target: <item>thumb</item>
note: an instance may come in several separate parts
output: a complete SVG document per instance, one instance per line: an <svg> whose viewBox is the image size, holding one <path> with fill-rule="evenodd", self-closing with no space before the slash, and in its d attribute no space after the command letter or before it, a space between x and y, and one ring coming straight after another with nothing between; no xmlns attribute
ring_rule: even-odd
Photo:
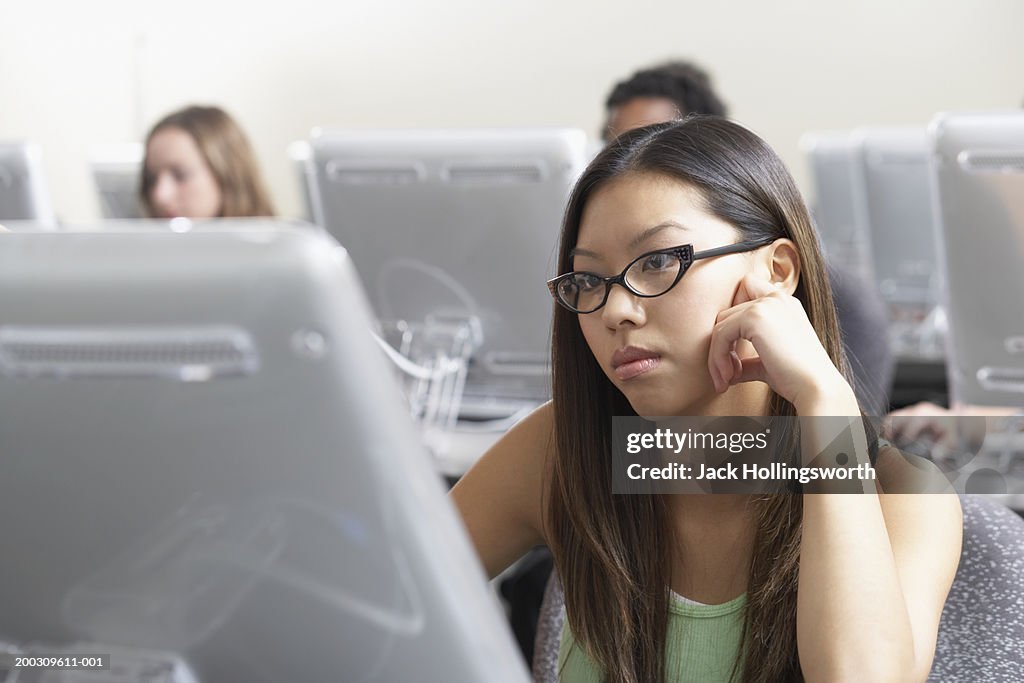
<svg viewBox="0 0 1024 683"><path fill-rule="evenodd" d="M752 272L747 274L740 282L733 306L767 296L779 291L775 284L762 274Z"/></svg>

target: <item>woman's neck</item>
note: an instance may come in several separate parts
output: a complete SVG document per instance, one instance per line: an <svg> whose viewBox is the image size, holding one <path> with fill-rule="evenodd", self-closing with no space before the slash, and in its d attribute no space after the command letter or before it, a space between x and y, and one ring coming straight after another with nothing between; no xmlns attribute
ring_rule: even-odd
<svg viewBox="0 0 1024 683"><path fill-rule="evenodd" d="M669 521L675 541L672 566L672 587L680 594L700 602L719 605L746 591L757 528L756 507L751 495L698 493L668 496ZM771 390L764 382L748 382L732 386L722 394L714 394L703 401L688 407L685 417L764 416L768 414ZM672 428L675 420L658 421L658 426Z"/></svg>
<svg viewBox="0 0 1024 683"><path fill-rule="evenodd" d="M768 414L771 396L771 390L768 385L762 382L749 382L732 386L722 394L714 393L687 406L677 413L677 417L763 416ZM671 420L658 420L659 426L671 427Z"/></svg>
<svg viewBox="0 0 1024 683"><path fill-rule="evenodd" d="M734 598L746 590L757 527L751 496L724 494L684 495L669 496L669 518L675 542L672 565L672 588L688 598L709 604L721 604Z"/></svg>
<svg viewBox="0 0 1024 683"><path fill-rule="evenodd" d="M750 495L698 493L699 494L681 494L668 496L669 517L676 528L684 531L686 535L695 538L705 533L712 538L721 531L727 531L735 535L748 535L755 527L754 497Z"/></svg>

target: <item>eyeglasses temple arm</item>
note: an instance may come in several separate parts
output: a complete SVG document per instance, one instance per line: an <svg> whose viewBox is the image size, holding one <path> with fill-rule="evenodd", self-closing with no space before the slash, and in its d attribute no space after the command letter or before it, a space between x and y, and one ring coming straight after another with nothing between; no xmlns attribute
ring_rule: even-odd
<svg viewBox="0 0 1024 683"><path fill-rule="evenodd" d="M716 256L749 251L768 245L775 241L775 238L765 238L765 239L753 241L747 241L710 249L693 253L693 260L708 258Z"/></svg>

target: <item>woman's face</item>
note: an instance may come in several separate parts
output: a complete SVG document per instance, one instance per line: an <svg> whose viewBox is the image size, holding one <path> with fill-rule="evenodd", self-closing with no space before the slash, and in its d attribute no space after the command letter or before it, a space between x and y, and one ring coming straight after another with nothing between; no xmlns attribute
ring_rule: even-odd
<svg viewBox="0 0 1024 683"><path fill-rule="evenodd" d="M149 202L155 215L165 218L179 217L198 218L212 218L222 215L222 194L218 183L195 141L189 133L177 127L166 127L153 134L147 146L145 172L150 179Z"/></svg>
<svg viewBox="0 0 1024 683"><path fill-rule="evenodd" d="M720 256L694 262L680 281L667 294L653 298L638 298L621 286L613 285L604 308L578 316L583 335L603 371L641 416L703 415L720 396L715 392L708 368L709 339L718 313L734 305L741 280L752 267L755 252ZM608 183L595 192L584 206L572 267L606 276L618 275L635 257L650 251L692 243L695 252L742 241L737 229L704 210L701 195L690 186L657 174L627 174Z"/></svg>

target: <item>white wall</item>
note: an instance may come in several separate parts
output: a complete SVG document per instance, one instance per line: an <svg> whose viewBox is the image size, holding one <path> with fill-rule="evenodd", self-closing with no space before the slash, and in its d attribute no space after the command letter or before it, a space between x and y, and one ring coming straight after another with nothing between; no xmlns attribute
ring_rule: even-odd
<svg viewBox="0 0 1024 683"><path fill-rule="evenodd" d="M1024 99L1024 2L1017 0L923 0L674 2L585 0L423 0L290 0L255 10L256 2L101 0L87 3L0 0L0 139L29 138L42 144L57 212L64 220L87 220L99 214L85 165L90 145L140 139L149 125L167 111L192 102L221 104L235 115L251 135L278 206L286 215L298 213L300 202L284 148L315 125L390 126L573 125L595 136L602 120L602 102L611 84L640 66L672 56L693 58L711 70L735 117L758 131L781 153L803 186L806 178L796 141L803 131L871 124L925 123L938 110L1019 107Z"/></svg>

